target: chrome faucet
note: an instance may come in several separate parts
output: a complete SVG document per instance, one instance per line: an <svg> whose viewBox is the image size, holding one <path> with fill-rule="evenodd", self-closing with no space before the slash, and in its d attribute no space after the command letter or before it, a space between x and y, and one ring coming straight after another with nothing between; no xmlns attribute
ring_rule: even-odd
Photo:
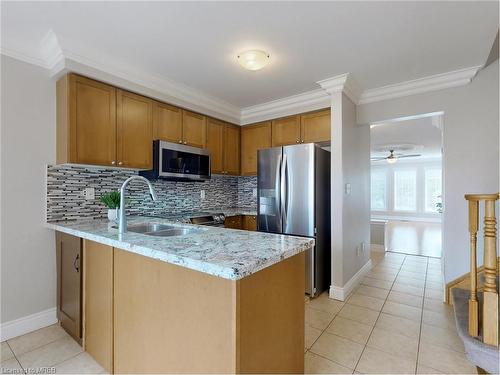
<svg viewBox="0 0 500 375"><path fill-rule="evenodd" d="M135 175L125 180L120 189L120 203L119 222L118 226L119 234L123 234L123 233L127 232L127 227L125 211L125 190L128 184L133 180L138 179L146 182L149 188L151 199L154 201L158 200L156 194L149 180L141 176Z"/></svg>

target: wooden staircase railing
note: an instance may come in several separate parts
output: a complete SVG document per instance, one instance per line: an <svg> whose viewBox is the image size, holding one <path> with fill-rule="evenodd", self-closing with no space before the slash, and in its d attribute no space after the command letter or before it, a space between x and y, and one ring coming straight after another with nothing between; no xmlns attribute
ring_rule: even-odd
<svg viewBox="0 0 500 375"><path fill-rule="evenodd" d="M469 207L470 258L471 270L470 277L469 322L469 334L478 338L480 330L480 322L482 325L482 339L485 344L499 346L498 328L499 300L496 283L497 268L496 229L495 202L499 199L500 193L495 194L467 194L464 198L468 201ZM485 279L483 290L482 311L482 320L479 319L479 303L477 293L477 232L479 228L479 204L484 200L484 255L483 260Z"/></svg>

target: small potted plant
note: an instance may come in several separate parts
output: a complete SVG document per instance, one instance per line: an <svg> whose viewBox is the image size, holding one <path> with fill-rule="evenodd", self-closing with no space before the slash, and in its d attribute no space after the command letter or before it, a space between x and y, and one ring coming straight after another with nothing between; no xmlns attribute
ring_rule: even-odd
<svg viewBox="0 0 500 375"><path fill-rule="evenodd" d="M116 191L112 191L104 194L100 197L100 201L108 208L108 212L107 214L108 218L111 222L115 222L117 219L119 214L120 198L120 192Z"/></svg>

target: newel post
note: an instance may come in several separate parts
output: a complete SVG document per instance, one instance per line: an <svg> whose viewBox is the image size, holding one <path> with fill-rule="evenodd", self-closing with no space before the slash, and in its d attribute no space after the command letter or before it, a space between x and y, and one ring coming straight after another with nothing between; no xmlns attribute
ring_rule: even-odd
<svg viewBox="0 0 500 375"><path fill-rule="evenodd" d="M491 345L498 346L498 315L499 309L498 302L498 294L496 288L497 260L496 249L496 229L495 202L499 195L492 195L485 199L484 237L484 266L485 276L484 293L483 316L483 343Z"/></svg>

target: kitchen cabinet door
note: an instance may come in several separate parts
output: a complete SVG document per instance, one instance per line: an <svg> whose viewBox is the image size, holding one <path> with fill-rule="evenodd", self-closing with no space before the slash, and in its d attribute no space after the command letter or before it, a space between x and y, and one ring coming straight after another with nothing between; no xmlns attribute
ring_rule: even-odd
<svg viewBox="0 0 500 375"><path fill-rule="evenodd" d="M330 109L306 114L300 116L301 130L301 143L321 142L325 142L330 141L331 135L331 130L330 128L331 120Z"/></svg>
<svg viewBox="0 0 500 375"><path fill-rule="evenodd" d="M256 231L257 229L257 217L252 215L253 216L246 215L244 216L243 217L243 229L251 231Z"/></svg>
<svg viewBox="0 0 500 375"><path fill-rule="evenodd" d="M116 89L111 86L73 74L69 74L57 81L57 163L74 163L109 166L116 164Z"/></svg>
<svg viewBox="0 0 500 375"><path fill-rule="evenodd" d="M182 143L182 109L163 103L155 102L153 109L153 138L175 143Z"/></svg>
<svg viewBox="0 0 500 375"><path fill-rule="evenodd" d="M81 345L82 319L82 272L81 265L83 264L82 259L82 252L81 239L71 235L59 232L56 232L56 249L57 271L57 315L62 327Z"/></svg>
<svg viewBox="0 0 500 375"><path fill-rule="evenodd" d="M274 147L295 144L300 142L300 120L299 116L292 116L284 118L275 120L272 121L272 146Z"/></svg>
<svg viewBox="0 0 500 375"><path fill-rule="evenodd" d="M245 126L241 127L241 175L257 175L257 150L271 147L272 142L271 137L271 121L267 121L253 125Z"/></svg>
<svg viewBox="0 0 500 375"><path fill-rule="evenodd" d="M207 121L207 139L206 148L210 151L211 155L211 173L218 174L224 173L224 131L225 125L223 122L213 119L209 118Z"/></svg>
<svg viewBox="0 0 500 375"><path fill-rule="evenodd" d="M225 218L224 226L225 228L238 229L242 229L242 216L238 215L239 216L230 216Z"/></svg>
<svg viewBox="0 0 500 375"><path fill-rule="evenodd" d="M224 170L225 174L236 175L240 175L240 128L241 127L229 124L225 124L224 135L224 148L223 146L224 154Z"/></svg>
<svg viewBox="0 0 500 375"><path fill-rule="evenodd" d="M113 323L114 319L113 314L113 276L114 270L113 247L87 240L84 240L84 246L85 268L85 337L85 349L108 373L113 373Z"/></svg>
<svg viewBox="0 0 500 375"><path fill-rule="evenodd" d="M153 103L151 99L122 90L117 90L117 154L118 166L133 168L152 169L152 144L153 138L152 117Z"/></svg>
<svg viewBox="0 0 500 375"><path fill-rule="evenodd" d="M195 147L202 148L206 148L206 120L205 116L195 113L188 111L184 110L182 111L183 133L183 143Z"/></svg>

